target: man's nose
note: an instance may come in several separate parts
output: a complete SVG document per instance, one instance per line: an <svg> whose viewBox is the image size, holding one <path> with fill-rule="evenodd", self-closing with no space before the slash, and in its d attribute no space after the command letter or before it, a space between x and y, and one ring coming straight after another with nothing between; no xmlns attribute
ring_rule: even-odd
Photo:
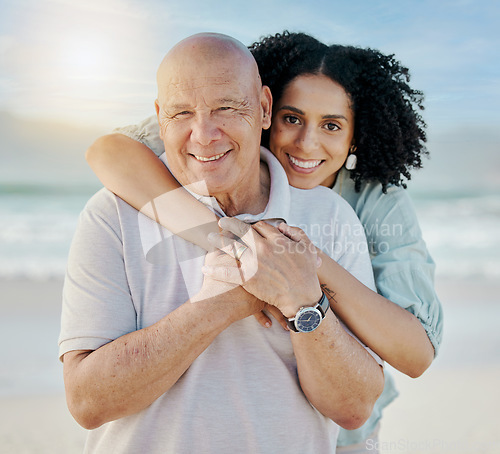
<svg viewBox="0 0 500 454"><path fill-rule="evenodd" d="M305 153L311 153L316 151L320 148L320 143L318 137L318 131L313 127L305 126L301 131L297 139L297 146Z"/></svg>
<svg viewBox="0 0 500 454"><path fill-rule="evenodd" d="M212 118L210 114L202 114L197 116L194 120L192 125L191 138L192 141L204 146L209 145L212 141L220 139L222 137L222 133L216 121Z"/></svg>

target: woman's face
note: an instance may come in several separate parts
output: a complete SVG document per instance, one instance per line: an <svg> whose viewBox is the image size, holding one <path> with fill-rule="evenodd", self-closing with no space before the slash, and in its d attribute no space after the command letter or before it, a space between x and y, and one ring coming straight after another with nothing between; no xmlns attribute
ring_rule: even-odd
<svg viewBox="0 0 500 454"><path fill-rule="evenodd" d="M354 114L350 106L350 98L342 86L323 75L305 75L296 77L285 89L281 98L274 107L270 136L270 149L284 167L291 185L303 189L309 189L321 185L332 187L339 169L343 166L353 139L354 127Z"/></svg>

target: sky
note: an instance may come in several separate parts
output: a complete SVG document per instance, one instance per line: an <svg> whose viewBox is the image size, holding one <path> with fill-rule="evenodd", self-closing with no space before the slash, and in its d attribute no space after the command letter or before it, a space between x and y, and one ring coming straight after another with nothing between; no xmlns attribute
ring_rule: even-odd
<svg viewBox="0 0 500 454"><path fill-rule="evenodd" d="M424 91L426 96L424 117L428 124L430 134L437 136L442 133L467 134L470 140L494 135L500 120L500 0L417 0L299 1L177 0L0 0L0 111L24 118L60 121L107 130L119 125L134 123L153 113L156 94L155 75L158 65L169 48L182 38L201 31L225 32L248 45L264 36L285 30L306 32L327 43L341 43L375 48L395 55L411 71L413 87Z"/></svg>

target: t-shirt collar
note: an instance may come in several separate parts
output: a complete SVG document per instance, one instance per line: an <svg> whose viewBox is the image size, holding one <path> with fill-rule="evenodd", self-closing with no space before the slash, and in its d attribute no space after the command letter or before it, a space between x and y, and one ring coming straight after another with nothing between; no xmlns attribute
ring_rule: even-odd
<svg viewBox="0 0 500 454"><path fill-rule="evenodd" d="M285 171L275 156L270 151L263 147L260 147L260 160L266 164L269 170L270 176L270 186L269 199L265 210L261 213L257 214L243 213L236 216L235 217L247 223L252 224L264 219L269 223L276 225L288 219L290 210L290 189ZM222 217L226 216L215 198L210 196L204 196L197 194L185 187L186 190L194 197L210 208L218 215ZM168 167L165 152L159 157Z"/></svg>

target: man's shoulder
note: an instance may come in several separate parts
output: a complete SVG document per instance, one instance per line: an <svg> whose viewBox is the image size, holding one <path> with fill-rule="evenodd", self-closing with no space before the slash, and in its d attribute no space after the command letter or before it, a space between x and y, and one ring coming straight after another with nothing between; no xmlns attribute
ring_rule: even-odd
<svg viewBox="0 0 500 454"><path fill-rule="evenodd" d="M329 188L322 186L317 186L311 189L302 189L290 186L290 191L292 198L305 201L315 199L323 199L326 201L334 201L341 197Z"/></svg>
<svg viewBox="0 0 500 454"><path fill-rule="evenodd" d="M366 245L366 240L363 226L350 205L336 193L327 187L318 187L308 190L291 189L291 208L289 223L303 229L313 243L367 285L372 287L369 277L371 272L371 266Z"/></svg>
<svg viewBox="0 0 500 454"><path fill-rule="evenodd" d="M358 222L358 219L351 206L338 194L329 188L322 186L318 186L307 190L290 187L291 201L291 206L293 210L306 210L315 216L340 217L349 219L352 222Z"/></svg>
<svg viewBox="0 0 500 454"><path fill-rule="evenodd" d="M95 216L111 222L121 223L130 216L137 216L137 211L112 192L105 188L102 188L95 193L87 202L82 212L85 215Z"/></svg>
<svg viewBox="0 0 500 454"><path fill-rule="evenodd" d="M101 188L101 189L91 196L84 207L84 211L99 212L105 213L111 210L116 211L116 200L117 198L115 194L105 188Z"/></svg>
<svg viewBox="0 0 500 454"><path fill-rule="evenodd" d="M91 235L95 238L111 233L120 238L123 236L125 231L129 231L136 228L138 221L138 212L133 208L113 193L104 188L97 191L87 202L80 214L77 230L79 235Z"/></svg>

